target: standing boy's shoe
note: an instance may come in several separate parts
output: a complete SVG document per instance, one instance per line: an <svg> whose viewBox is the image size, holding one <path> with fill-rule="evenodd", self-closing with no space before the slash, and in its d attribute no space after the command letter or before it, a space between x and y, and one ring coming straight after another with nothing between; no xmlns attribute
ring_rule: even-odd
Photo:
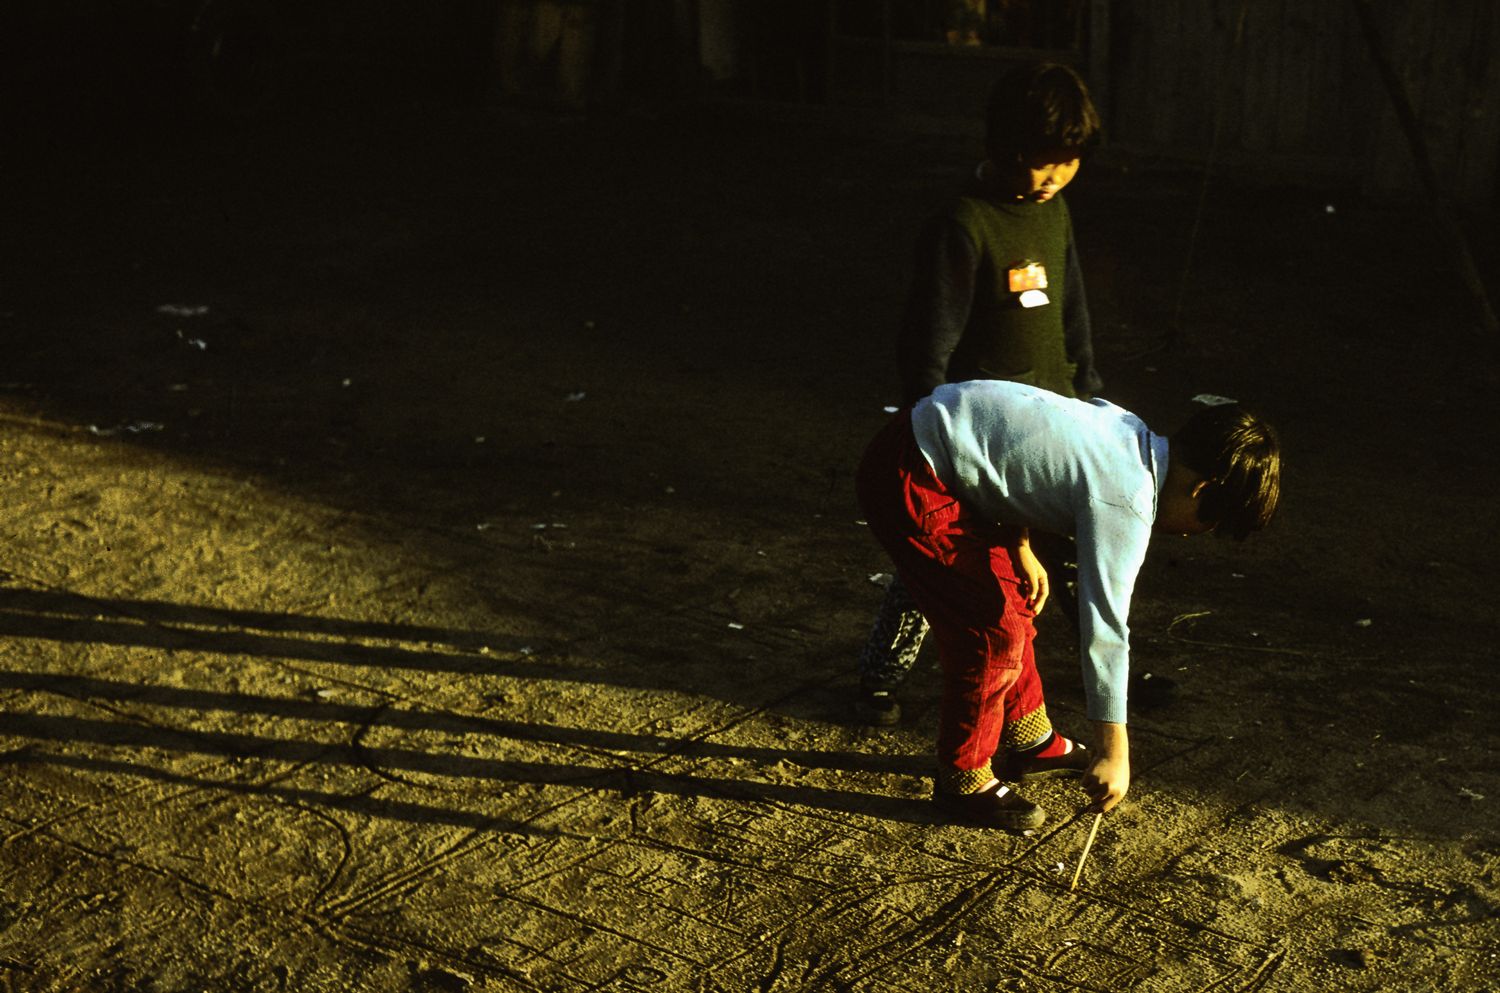
<svg viewBox="0 0 1500 993"><path fill-rule="evenodd" d="M995 766L997 776L1008 781L1016 782L1064 776L1081 776L1093 760L1092 754L1080 743L1064 737L1053 731L1046 739L1031 748L1023 750L1008 749Z"/></svg>
<svg viewBox="0 0 1500 993"><path fill-rule="evenodd" d="M901 707L895 696L894 687L866 674L861 678L855 703L855 708L858 719L863 723L875 726L892 726L899 722L901 715Z"/></svg>
<svg viewBox="0 0 1500 993"><path fill-rule="evenodd" d="M900 722L901 708L892 691L884 689L874 689L861 685L855 707L858 718L862 723L875 726L891 726Z"/></svg>
<svg viewBox="0 0 1500 993"><path fill-rule="evenodd" d="M1018 795L1007 786L996 780L980 792L963 794L935 791L933 798L939 808L952 817L985 827L1016 831L1034 830L1045 822L1046 816L1043 809Z"/></svg>

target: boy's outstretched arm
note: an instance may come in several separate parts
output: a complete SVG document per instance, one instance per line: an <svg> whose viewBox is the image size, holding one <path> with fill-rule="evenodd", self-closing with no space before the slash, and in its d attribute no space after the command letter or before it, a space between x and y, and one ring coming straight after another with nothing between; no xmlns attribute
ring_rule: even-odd
<svg viewBox="0 0 1500 993"><path fill-rule="evenodd" d="M1096 812L1108 811L1118 804L1128 791L1130 780L1129 743L1126 724L1098 721L1094 721L1096 758L1083 775L1082 785L1093 801L1089 809Z"/></svg>

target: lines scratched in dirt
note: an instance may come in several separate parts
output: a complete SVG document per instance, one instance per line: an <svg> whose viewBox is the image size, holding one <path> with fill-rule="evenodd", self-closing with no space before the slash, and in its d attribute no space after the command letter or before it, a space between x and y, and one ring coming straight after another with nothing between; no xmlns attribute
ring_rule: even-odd
<svg viewBox="0 0 1500 993"><path fill-rule="evenodd" d="M803 670L804 636L772 625L747 631L714 601L677 604L670 614L676 635L693 641L704 658L740 657L748 675L733 701L666 689L682 657L645 656L630 679L590 683L591 653L658 637L646 617L614 617L608 637L554 638L567 651L476 653L480 640L461 631L384 629L308 619L258 643L240 670L269 676L232 689L211 674L220 640L272 629L271 619L206 608L162 609L57 596L36 602L10 596L29 653L69 641L67 624L99 625L99 615L130 618L118 650L139 656L155 677L134 682L80 672L0 671L8 705L0 731L31 741L32 760L86 776L107 775L105 800L32 822L31 831L121 871L146 871L174 881L204 912L227 907L284 937L310 927L327 941L390 957L415 957L450 975L560 992L643 988L917 990L973 972L1045 979L1064 989L1148 990L1166 962L1184 990L1257 990L1278 969L1278 950L1152 903L1084 891L1068 896L1057 870L1076 855L1078 822L1063 818L1028 840L935 825L923 804L924 743L898 736L871 750L858 731L826 722L829 674ZM128 821L156 807L178 822L176 850L121 836L110 849L69 835L107 810ZM1139 781L1169 780L1180 765L1219 761L1220 741L1146 732ZM233 873L182 857L182 849L220 847L234 836ZM411 659L436 660L445 676L426 680ZM28 628L21 609L45 608L48 620ZM1057 788L1048 806L1067 809L1069 787ZM1197 871L1179 859L1165 871ZM374 651L393 667L368 664Z"/></svg>
<svg viewBox="0 0 1500 993"><path fill-rule="evenodd" d="M828 677L767 683L740 707L678 700L658 732L544 723L499 715L471 685L449 683L422 697L381 687L363 667L355 680L334 681L371 703L140 684L73 675L7 674L12 698L43 692L105 715L8 712L4 730L38 741L84 741L131 756L139 774L161 761L156 779L121 787L94 808L174 804L184 838L213 825L183 806L188 795L258 797L256 838L317 837L296 819L320 823L334 847L308 863L305 884L250 888L142 848L124 860L68 838L69 818L58 815L31 828L83 852L180 880L214 904L242 904L250 914L278 906L267 927L309 921L331 938L393 953L410 948L450 968L563 990L626 988L646 975L719 988L793 989L826 982L873 989L906 987L889 975L952 972L964 933L971 945L996 928L991 909L1041 893L1058 900L1059 885L1038 868L1064 843L1062 826L1034 841L993 839L986 854L937 851L925 833L850 814L863 800L837 814L807 800L847 794L834 752L786 747L777 712L820 692ZM1218 956L1203 949L1204 930L1082 898L1051 906L1036 928L1095 934L1095 945L1067 939L1046 958L1016 966L1064 977L1077 955L1113 955L1115 989L1131 988L1165 949L1194 961L1211 983L1228 979L1242 967L1231 941ZM372 774L363 792L371 812L423 809L422 794L442 796L432 813L458 802L480 820L423 839L398 823L353 831L350 810L314 802L310 783L351 765ZM688 606L675 612L684 629L709 637L733 631L717 609ZM773 630L734 636L757 651L797 653L800 638ZM342 664L338 644L289 678L328 683ZM461 679L494 688L515 677L477 672ZM234 618L199 610L192 620L223 626ZM251 719L270 723L252 735L236 729ZM262 768L249 778L237 767L249 758ZM252 859L257 845L247 834L240 860Z"/></svg>

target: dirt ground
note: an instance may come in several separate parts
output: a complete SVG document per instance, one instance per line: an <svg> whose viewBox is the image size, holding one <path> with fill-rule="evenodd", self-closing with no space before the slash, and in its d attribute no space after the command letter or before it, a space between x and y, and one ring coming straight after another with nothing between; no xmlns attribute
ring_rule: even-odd
<svg viewBox="0 0 1500 993"><path fill-rule="evenodd" d="M1255 188L1107 156L1087 164L1071 191L1108 396L1167 430L1204 391L1252 401L1281 426L1287 450L1284 509L1269 531L1240 546L1210 538L1159 540L1141 576L1133 618L1135 666L1177 690L1131 718L1136 777L1128 802L1105 818L1076 894L1067 888L1090 821L1074 784L1028 786L1050 820L1029 838L943 824L927 808L936 680L925 655L892 730L851 722L852 666L889 568L857 517L850 471L897 394L890 345L917 225L972 167L975 143L841 115L710 106L582 120L453 107L319 115L199 132L155 128L6 150L0 305L0 534L0 991L782 991L805 990L1371 991L1500 989L1500 772L1497 768L1495 363L1427 210L1334 193ZM1084 731L1075 644L1054 613L1038 641L1051 712L1063 728Z"/></svg>

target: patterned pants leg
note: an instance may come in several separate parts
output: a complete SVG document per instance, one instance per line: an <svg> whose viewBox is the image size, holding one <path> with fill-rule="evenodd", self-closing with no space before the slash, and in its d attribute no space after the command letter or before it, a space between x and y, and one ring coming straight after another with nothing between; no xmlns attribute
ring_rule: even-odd
<svg viewBox="0 0 1500 993"><path fill-rule="evenodd" d="M862 687L868 690L894 690L904 682L916 662L929 626L898 575L888 588L867 641L859 656L858 669Z"/></svg>

